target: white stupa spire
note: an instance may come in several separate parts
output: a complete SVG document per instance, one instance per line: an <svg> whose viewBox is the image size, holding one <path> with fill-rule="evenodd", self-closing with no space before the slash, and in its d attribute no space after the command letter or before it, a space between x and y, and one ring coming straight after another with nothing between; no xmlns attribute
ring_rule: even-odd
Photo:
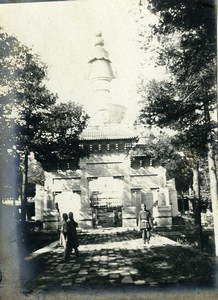
<svg viewBox="0 0 218 300"><path fill-rule="evenodd" d="M94 52L91 59L89 61L89 72L87 78L91 82L92 95L90 95L94 110L91 115L90 124L97 124L101 125L112 124L120 124L124 117L126 110L125 106L121 103L114 103L113 98L111 95L111 90L110 83L115 77L112 67L112 63L107 52L104 47L104 41L102 37L102 33L100 32L96 34L94 45Z"/></svg>
<svg viewBox="0 0 218 300"><path fill-rule="evenodd" d="M89 63L90 67L88 75L88 79L91 81L92 85L92 90L97 93L100 92L102 97L107 94L110 93L110 83L115 77L111 65L111 61L110 61L108 52L104 49L104 40L103 40L101 32L99 32L96 36L95 42L94 45L94 54L92 58L90 59Z"/></svg>

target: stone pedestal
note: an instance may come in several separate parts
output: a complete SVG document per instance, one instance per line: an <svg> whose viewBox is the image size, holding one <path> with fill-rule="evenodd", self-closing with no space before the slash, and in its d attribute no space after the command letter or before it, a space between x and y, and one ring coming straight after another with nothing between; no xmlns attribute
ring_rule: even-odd
<svg viewBox="0 0 218 300"><path fill-rule="evenodd" d="M83 229L93 228L92 218L92 208L91 210L90 206L89 183L90 178L87 178L87 174L85 168L86 168L86 164L85 163L81 164L82 171L81 174L81 207L80 214L79 227Z"/></svg>
<svg viewBox="0 0 218 300"><path fill-rule="evenodd" d="M157 222L157 226L171 226L172 224L172 219L171 206L158 206L157 212L155 220Z"/></svg>
<svg viewBox="0 0 218 300"><path fill-rule="evenodd" d="M132 201L130 185L130 175L129 171L130 159L129 157L127 158L125 158L122 165L122 171L124 176L123 177L123 205L124 207L128 207L132 206Z"/></svg>
<svg viewBox="0 0 218 300"><path fill-rule="evenodd" d="M35 220L43 220L44 203L45 194L44 187L39 185L36 185L36 189L35 202Z"/></svg>
<svg viewBox="0 0 218 300"><path fill-rule="evenodd" d="M167 181L167 185L169 192L169 200L172 207L172 217L174 217L178 216L178 201L176 187L175 183L175 179L172 179Z"/></svg>
<svg viewBox="0 0 218 300"><path fill-rule="evenodd" d="M172 217L174 217L178 216L178 204L177 195L177 191L175 190L170 190L170 194L169 192L170 197L170 201L172 208Z"/></svg>
<svg viewBox="0 0 218 300"><path fill-rule="evenodd" d="M135 227L137 226L136 219L136 207L134 206L131 206L127 207L123 207L122 212L122 226L125 227Z"/></svg>
<svg viewBox="0 0 218 300"><path fill-rule="evenodd" d="M80 213L79 227L83 229L93 228L92 213L92 209L87 207L86 209L83 208Z"/></svg>

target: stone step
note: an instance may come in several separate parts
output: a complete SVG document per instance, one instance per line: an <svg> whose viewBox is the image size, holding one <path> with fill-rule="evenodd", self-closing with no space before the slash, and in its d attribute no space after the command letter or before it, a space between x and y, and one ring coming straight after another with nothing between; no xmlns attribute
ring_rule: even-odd
<svg viewBox="0 0 218 300"><path fill-rule="evenodd" d="M164 231L177 231L190 230L190 228L184 225L170 225L168 226L158 226L154 227L154 230L156 230L160 232L162 231L166 232Z"/></svg>

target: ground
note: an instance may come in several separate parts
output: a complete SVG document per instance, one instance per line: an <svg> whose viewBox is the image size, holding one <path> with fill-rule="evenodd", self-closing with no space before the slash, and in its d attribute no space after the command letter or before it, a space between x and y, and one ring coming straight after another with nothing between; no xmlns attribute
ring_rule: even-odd
<svg viewBox="0 0 218 300"><path fill-rule="evenodd" d="M162 290L167 291L186 289L216 292L217 288L218 260L214 257L210 257L207 253L203 253L189 245L184 245L167 238L154 233L153 234L149 245L144 245L142 241L140 233L134 230L125 230L122 228L114 229L99 229L84 231L80 233L80 257L76 258L74 253L68 263L63 260L63 249L59 244L58 240L45 247L38 250L25 257L22 266L22 292L26 295L41 295L64 292L72 294L81 294L88 291L88 295L96 295L100 293L107 293L122 292L122 294L133 292L145 292Z"/></svg>

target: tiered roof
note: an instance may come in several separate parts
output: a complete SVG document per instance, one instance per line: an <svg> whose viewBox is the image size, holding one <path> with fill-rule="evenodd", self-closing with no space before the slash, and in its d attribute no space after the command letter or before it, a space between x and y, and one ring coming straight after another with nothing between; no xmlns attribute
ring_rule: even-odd
<svg viewBox="0 0 218 300"><path fill-rule="evenodd" d="M81 141L108 140L130 140L135 139L137 135L132 126L125 125L123 122L126 111L125 105L120 104L116 104L112 102L109 96L110 92L110 83L115 77L111 65L108 52L104 48L104 41L100 32L96 36L96 41L94 47L95 51L93 57L89 62L90 68L88 79L92 82L93 90L93 105L94 105L96 97L100 97L100 108L99 106L99 102L97 102L95 114L90 118L90 122L88 126L82 133L80 137ZM99 95L99 90L101 92Z"/></svg>
<svg viewBox="0 0 218 300"><path fill-rule="evenodd" d="M109 124L111 125L103 126L91 126L84 130L81 135L81 140L108 140L114 140L129 139L133 139L137 138L137 136L136 132L134 132L133 128L131 128L127 126L123 126L119 124Z"/></svg>

